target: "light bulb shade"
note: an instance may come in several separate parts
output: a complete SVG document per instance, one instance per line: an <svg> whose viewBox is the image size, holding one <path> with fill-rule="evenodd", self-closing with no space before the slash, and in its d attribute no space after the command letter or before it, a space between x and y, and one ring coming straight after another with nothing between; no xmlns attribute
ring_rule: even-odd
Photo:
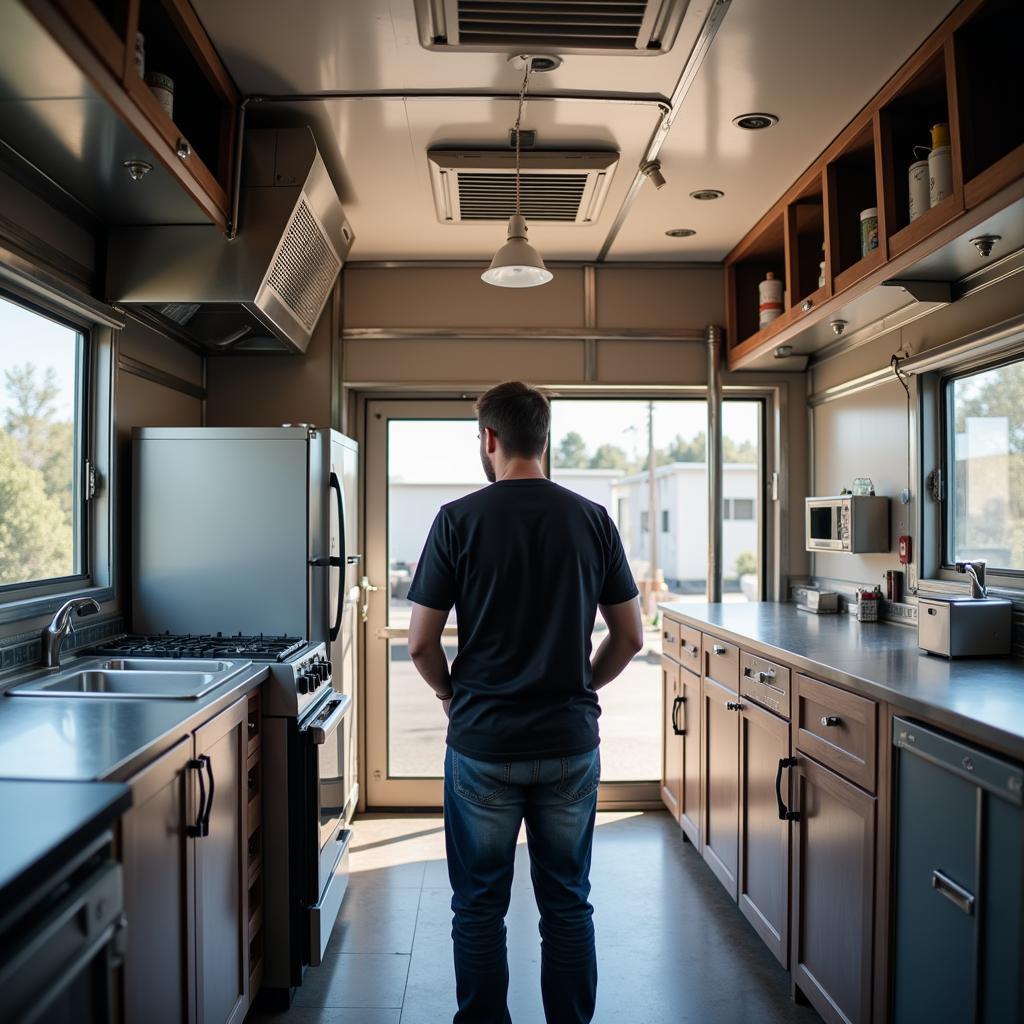
<svg viewBox="0 0 1024 1024"><path fill-rule="evenodd" d="M527 230L525 220L521 215L515 214L510 217L506 242L496 253L488 269L481 276L485 283L502 287L533 287L552 281L553 275L546 267L539 253L527 242L526 235Z"/></svg>

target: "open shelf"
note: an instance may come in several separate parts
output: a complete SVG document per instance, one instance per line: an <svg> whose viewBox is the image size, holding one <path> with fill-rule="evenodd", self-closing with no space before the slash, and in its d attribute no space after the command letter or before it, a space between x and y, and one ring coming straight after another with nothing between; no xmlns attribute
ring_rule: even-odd
<svg viewBox="0 0 1024 1024"><path fill-rule="evenodd" d="M823 300L829 293L830 283L826 237L823 175L815 174L807 186L787 205L787 285L792 307L799 309L806 305L808 311ZM825 262L823 280L821 264Z"/></svg>
<svg viewBox="0 0 1024 1024"><path fill-rule="evenodd" d="M883 192L889 257L900 253L954 217L963 209L962 180L959 172L959 136L950 114L951 107L945 47L938 47L907 75L895 94L880 110L881 143L883 155ZM911 221L909 175L911 165L929 156L931 127L939 123L948 124L951 136L952 192L933 206L926 205Z"/></svg>
<svg viewBox="0 0 1024 1024"><path fill-rule="evenodd" d="M1024 121L1020 109L1021 90L1020 45L1024 35L1024 5L1018 0L986 0L953 35L957 79L956 88L962 145L965 204L969 209L1024 174Z"/></svg>
<svg viewBox="0 0 1024 1024"><path fill-rule="evenodd" d="M827 179L830 251L830 263L836 292L868 273L883 260L885 251L884 217L879 195L876 173L876 153L874 123L869 118L856 132L827 166ZM860 212L871 207L878 209L878 246L867 252L862 252Z"/></svg>
<svg viewBox="0 0 1024 1024"><path fill-rule="evenodd" d="M729 346L738 345L755 335L766 337L782 326L786 319L788 306L788 294L786 290L786 242L784 218L781 211L727 268L731 300L732 320L729 326ZM759 286L769 271L784 284L783 313L763 328L759 328Z"/></svg>

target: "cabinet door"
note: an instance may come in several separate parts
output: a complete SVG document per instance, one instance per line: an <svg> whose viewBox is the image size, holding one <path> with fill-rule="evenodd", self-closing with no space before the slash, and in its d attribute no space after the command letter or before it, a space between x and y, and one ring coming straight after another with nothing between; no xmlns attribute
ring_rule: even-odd
<svg viewBox="0 0 1024 1024"><path fill-rule="evenodd" d="M876 799L834 773L801 755L797 769L795 808L800 816L795 830L793 884L794 980L827 1024L863 1024L871 1020L871 985Z"/></svg>
<svg viewBox="0 0 1024 1024"><path fill-rule="evenodd" d="M125 1021L147 1021L157 1016L160 1021L184 1024L195 1020L195 994L192 842L186 829L195 816L189 767L193 740L189 736L130 780L134 804L121 818L121 856L124 874L124 903L129 926L125 931L125 953L123 975Z"/></svg>
<svg viewBox="0 0 1024 1024"><path fill-rule="evenodd" d="M703 857L734 900L737 895L739 778L739 732L738 695L705 676L702 689L703 789Z"/></svg>
<svg viewBox="0 0 1024 1024"><path fill-rule="evenodd" d="M662 655L661 666L663 705L663 745L661 795L662 801L674 818L679 822L682 804L683 756L683 742L679 686L680 667L666 655Z"/></svg>
<svg viewBox="0 0 1024 1024"><path fill-rule="evenodd" d="M776 783L781 761L789 757L789 723L751 702L744 702L740 718L740 810L738 901L741 911L784 967L788 966L790 842L790 822L779 817ZM788 786L788 769L783 765L782 786ZM783 799L788 803L787 789L782 788Z"/></svg>
<svg viewBox="0 0 1024 1024"><path fill-rule="evenodd" d="M203 762L207 786L207 829L195 841L195 891L197 1002L199 1024L233 1024L242 1020L248 1007L248 940L246 828L247 790L247 698L242 698L195 732L196 760Z"/></svg>
<svg viewBox="0 0 1024 1024"><path fill-rule="evenodd" d="M701 843L700 813L701 803L700 743L701 721L701 678L683 667L679 671L679 695L682 702L677 717L683 729L683 774L681 790L681 805L679 821L686 836L698 850Z"/></svg>

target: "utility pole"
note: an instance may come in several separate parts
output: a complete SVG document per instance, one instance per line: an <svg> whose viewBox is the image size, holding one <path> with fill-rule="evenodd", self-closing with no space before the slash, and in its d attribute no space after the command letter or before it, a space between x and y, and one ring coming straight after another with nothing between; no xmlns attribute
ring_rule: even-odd
<svg viewBox="0 0 1024 1024"><path fill-rule="evenodd" d="M657 544L658 514L655 447L654 440L654 401L648 401L648 461L649 483L649 502L648 515L650 554L648 611L652 618L657 614L658 572Z"/></svg>

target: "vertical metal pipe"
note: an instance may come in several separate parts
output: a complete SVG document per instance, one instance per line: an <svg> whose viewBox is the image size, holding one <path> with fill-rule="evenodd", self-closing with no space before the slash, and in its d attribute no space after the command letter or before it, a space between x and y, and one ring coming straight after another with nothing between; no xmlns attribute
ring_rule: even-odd
<svg viewBox="0 0 1024 1024"><path fill-rule="evenodd" d="M658 546L657 542L658 518L658 502L656 472L656 452L654 438L654 401L648 401L648 472L649 494L648 517L649 552L650 560L648 576L650 583L648 612L652 617L656 614L658 595Z"/></svg>
<svg viewBox="0 0 1024 1024"><path fill-rule="evenodd" d="M720 602L722 598L722 523L723 501L722 479L723 475L722 434L721 328L715 325L708 325L705 334L707 346L707 441L706 445L708 496L707 594L709 602Z"/></svg>

